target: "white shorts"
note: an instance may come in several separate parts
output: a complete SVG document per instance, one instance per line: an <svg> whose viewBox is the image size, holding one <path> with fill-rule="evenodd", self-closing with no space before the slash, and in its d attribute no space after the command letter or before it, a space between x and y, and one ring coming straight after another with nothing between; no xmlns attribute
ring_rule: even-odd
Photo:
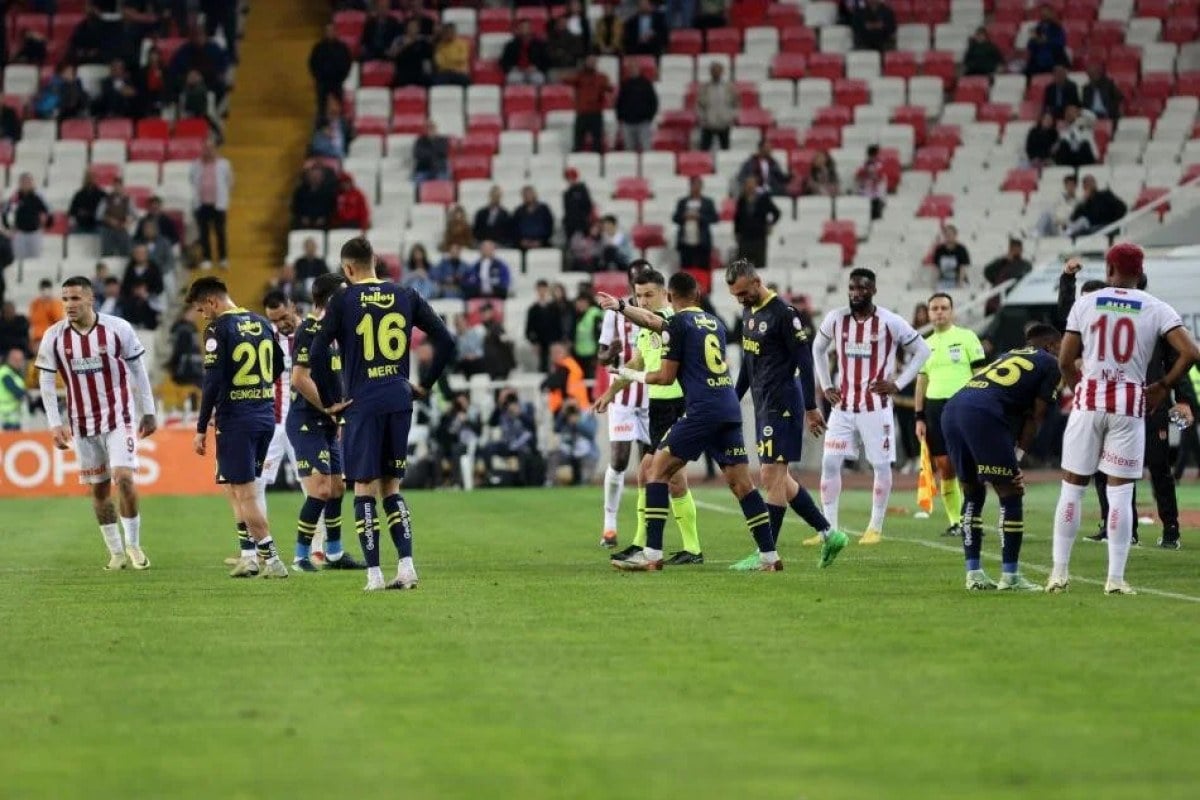
<svg viewBox="0 0 1200 800"><path fill-rule="evenodd" d="M136 471L139 465L137 454L137 440L136 429L131 425L126 427L121 427L102 435L76 438L75 447L79 464L79 482L83 484L97 484L112 480L111 470L125 468Z"/></svg>
<svg viewBox="0 0 1200 800"><path fill-rule="evenodd" d="M277 424L262 467L261 480L268 486L275 482L281 465L285 456L296 472L297 468L297 460L295 452L287 436L284 425Z"/></svg>
<svg viewBox="0 0 1200 800"><path fill-rule="evenodd" d="M867 460L871 464L893 463L895 458L893 409L889 407L868 412L849 412L838 409L833 409L828 420L823 452L827 455L838 455L845 459L857 458L860 443L865 451Z"/></svg>
<svg viewBox="0 0 1200 800"><path fill-rule="evenodd" d="M1141 479L1143 472L1145 445L1145 421L1141 418L1095 411L1073 410L1069 416L1064 435L1061 465L1063 470L1082 476L1090 476L1099 471L1116 478Z"/></svg>
<svg viewBox="0 0 1200 800"><path fill-rule="evenodd" d="M649 428L649 409L644 407L630 407L618 405L611 405L608 410L608 429L610 442L640 442L648 445L650 441Z"/></svg>

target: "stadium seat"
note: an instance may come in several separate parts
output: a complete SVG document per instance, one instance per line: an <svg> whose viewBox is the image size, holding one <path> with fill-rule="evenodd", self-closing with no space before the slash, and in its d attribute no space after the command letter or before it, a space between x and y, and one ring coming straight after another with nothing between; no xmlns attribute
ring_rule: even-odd
<svg viewBox="0 0 1200 800"><path fill-rule="evenodd" d="M203 140L208 138L211 132L210 125L206 119L196 118L185 118L176 122L173 132L173 139L199 139Z"/></svg>
<svg viewBox="0 0 1200 800"><path fill-rule="evenodd" d="M643 250L652 247L665 247L666 243L663 226L658 224L639 224L631 227L631 237L635 248Z"/></svg>
<svg viewBox="0 0 1200 800"><path fill-rule="evenodd" d="M679 153L676 160L678 174L689 178L696 176L713 174L715 170L714 160L710 152L689 152Z"/></svg>
<svg viewBox="0 0 1200 800"><path fill-rule="evenodd" d="M391 61L369 61L362 64L360 72L360 87L391 87L393 80L394 67Z"/></svg>
<svg viewBox="0 0 1200 800"><path fill-rule="evenodd" d="M782 53L793 54L804 56L808 56L818 51L818 45L816 33L812 29L800 26L794 26L780 29L779 49Z"/></svg>
<svg viewBox="0 0 1200 800"><path fill-rule="evenodd" d="M646 178L636 177L619 177L616 181L616 187L613 195L614 199L625 199L639 201L648 199L654 195Z"/></svg>
<svg viewBox="0 0 1200 800"><path fill-rule="evenodd" d="M133 138L134 125L132 120L125 118L100 119L97 124L96 138L102 140L118 139L127 141Z"/></svg>
<svg viewBox="0 0 1200 800"><path fill-rule="evenodd" d="M842 249L842 265L848 266L854 263L854 259L857 248L857 235L854 222L845 220L828 220L822 225L820 243L840 245Z"/></svg>
<svg viewBox="0 0 1200 800"><path fill-rule="evenodd" d="M170 126L167 120L161 118L154 117L138 120L136 128L136 135L138 139L158 139L165 140L170 138Z"/></svg>
<svg viewBox="0 0 1200 800"><path fill-rule="evenodd" d="M89 142L95 138L95 132L94 123L89 119L66 119L60 124L59 139L66 140Z"/></svg>
<svg viewBox="0 0 1200 800"><path fill-rule="evenodd" d="M736 28L714 28L707 31L704 53L723 53L732 56L742 52L742 32Z"/></svg>
<svg viewBox="0 0 1200 800"><path fill-rule="evenodd" d="M783 52L778 54L773 58L770 73L773 78L780 79L796 80L805 77L807 68L807 56L795 53Z"/></svg>
<svg viewBox="0 0 1200 800"><path fill-rule="evenodd" d="M182 139L174 138L168 141L166 147L166 159L171 160L186 160L190 161L199 158L203 151L205 144L205 140L201 138L186 138Z"/></svg>

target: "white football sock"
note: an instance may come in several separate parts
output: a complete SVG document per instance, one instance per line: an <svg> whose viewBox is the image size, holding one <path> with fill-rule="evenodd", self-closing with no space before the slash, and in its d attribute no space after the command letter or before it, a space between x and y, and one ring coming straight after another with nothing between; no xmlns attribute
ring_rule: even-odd
<svg viewBox="0 0 1200 800"><path fill-rule="evenodd" d="M1085 487L1072 484L1064 481L1061 485L1060 496L1055 513L1053 539L1053 551L1054 573L1059 574L1068 574L1071 551L1081 523L1082 503Z"/></svg>
<svg viewBox="0 0 1200 800"><path fill-rule="evenodd" d="M839 455L826 454L822 460L822 469L820 489L822 506L824 515L833 529L839 529L838 520L839 502L842 486L842 470L844 459Z"/></svg>
<svg viewBox="0 0 1200 800"><path fill-rule="evenodd" d="M110 554L115 555L123 554L124 548L122 543L121 532L117 523L99 525L100 529Z"/></svg>
<svg viewBox="0 0 1200 800"><path fill-rule="evenodd" d="M890 463L872 465L874 474L872 509L869 528L878 532L882 531L893 482L892 468Z"/></svg>
<svg viewBox="0 0 1200 800"><path fill-rule="evenodd" d="M121 525L124 530L125 542L125 546L131 548L140 548L140 515L129 518L121 517L120 520Z"/></svg>
<svg viewBox="0 0 1200 800"><path fill-rule="evenodd" d="M642 551L645 558L649 561L657 561L662 560L663 552L664 551L651 549L647 547Z"/></svg>
<svg viewBox="0 0 1200 800"><path fill-rule="evenodd" d="M624 489L625 471L616 471L610 466L605 470L604 491L604 531L617 531L617 521L622 494Z"/></svg>
<svg viewBox="0 0 1200 800"><path fill-rule="evenodd" d="M415 575L415 566L411 557L405 557L400 559L397 570L397 576L400 577L406 575Z"/></svg>
<svg viewBox="0 0 1200 800"><path fill-rule="evenodd" d="M1115 486L1110 483L1106 489L1109 506L1109 516L1107 523L1108 581L1123 582L1126 564L1131 547L1133 519L1133 483Z"/></svg>
<svg viewBox="0 0 1200 800"><path fill-rule="evenodd" d="M264 518L268 516L266 493L266 481L262 478L255 479L255 488L256 502Z"/></svg>
<svg viewBox="0 0 1200 800"><path fill-rule="evenodd" d="M383 578L382 569L379 567L368 567L367 572L368 582L372 584L379 584L383 583Z"/></svg>

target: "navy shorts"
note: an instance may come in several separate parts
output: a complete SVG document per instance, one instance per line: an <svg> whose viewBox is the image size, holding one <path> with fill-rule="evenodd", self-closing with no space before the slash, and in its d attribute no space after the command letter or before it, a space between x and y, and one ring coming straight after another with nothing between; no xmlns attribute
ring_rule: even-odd
<svg viewBox="0 0 1200 800"><path fill-rule="evenodd" d="M295 453L298 477L305 478L315 473L322 475L341 475L343 469L341 444L338 439L338 429L330 425L319 425L289 418L286 428L287 435Z"/></svg>
<svg viewBox="0 0 1200 800"><path fill-rule="evenodd" d="M215 438L217 483L239 485L252 483L260 476L274 435L274 426L257 431L253 430L247 431L236 430L217 433Z"/></svg>
<svg viewBox="0 0 1200 800"><path fill-rule="evenodd" d="M725 466L748 463L741 421L707 421L690 418L684 415L668 430L659 447L685 462L693 461L707 453L718 465Z"/></svg>
<svg viewBox="0 0 1200 800"><path fill-rule="evenodd" d="M342 447L345 458L345 476L348 481L365 482L377 479L403 478L407 467L408 440L413 412L409 410L375 415L346 415L343 431Z"/></svg>
<svg viewBox="0 0 1200 800"><path fill-rule="evenodd" d="M803 414L798 415L792 412L768 412L759 415L756 411L755 423L757 452L761 464L797 462L801 460L805 433L805 420Z"/></svg>
<svg viewBox="0 0 1200 800"><path fill-rule="evenodd" d="M980 482L1010 481L1020 471L1015 452L1016 443L1004 414L993 409L973 407L965 403L949 402L942 411L940 423L947 454L959 479Z"/></svg>

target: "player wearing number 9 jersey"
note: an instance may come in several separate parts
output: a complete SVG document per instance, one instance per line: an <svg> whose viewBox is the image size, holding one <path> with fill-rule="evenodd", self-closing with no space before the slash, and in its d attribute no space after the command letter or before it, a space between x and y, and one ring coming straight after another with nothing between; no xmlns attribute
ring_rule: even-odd
<svg viewBox="0 0 1200 800"><path fill-rule="evenodd" d="M412 559L412 538L409 508L399 493L400 481L405 474L414 389L410 381L410 344L414 326L429 335L435 352L427 386L415 389L424 397L454 357L455 343L447 328L430 306L413 290L376 278L374 252L367 238L357 236L344 244L340 253L342 269L350 285L331 298L313 343L313 354L327 352L331 341L338 342L349 403L344 410L343 449L347 479L355 483L355 520L368 568L367 591L414 588L418 581ZM379 564L377 499L380 495L389 530L400 557L397 578L385 586Z"/></svg>
<svg viewBox="0 0 1200 800"><path fill-rule="evenodd" d="M1070 311L1059 361L1067 385L1075 387L1075 403L1064 434L1062 464L1064 475L1054 526L1054 569L1046 589L1058 593L1069 586L1069 557L1080 522L1082 495L1092 473L1102 470L1109 478L1106 493L1109 501L1107 593L1133 594L1123 576L1131 543L1133 515L1132 498L1133 482L1142 476L1145 435L1144 414L1158 406L1200 355L1178 312L1157 298L1136 288L1143 274L1143 253L1137 246L1123 242L1110 249L1106 257L1108 287L1080 297ZM1146 387L1147 369L1160 335L1180 356L1164 378ZM1082 372L1075 363L1082 356Z"/></svg>

